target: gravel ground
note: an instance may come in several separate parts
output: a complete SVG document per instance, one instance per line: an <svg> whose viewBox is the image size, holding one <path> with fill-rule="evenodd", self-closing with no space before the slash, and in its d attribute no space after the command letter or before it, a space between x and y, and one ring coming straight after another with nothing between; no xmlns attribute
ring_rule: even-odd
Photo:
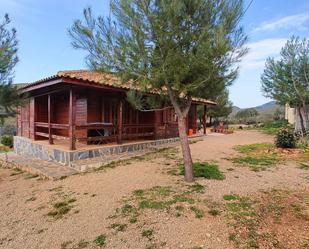
<svg viewBox="0 0 309 249"><path fill-rule="evenodd" d="M107 241L106 248L155 248L148 245L154 245L158 248L192 248L199 246L203 248L234 248L232 243L228 239L228 226L224 216L213 217L207 214L201 219L197 219L190 215L178 218L172 217L166 212L148 210L143 214L139 223L133 225L124 232L115 232L108 228L111 224L109 217L115 214L115 210L121 206L124 198L129 198L135 189L146 189L155 186L169 186L176 187L182 185L182 177L166 174L167 162L173 160L159 156L148 160L134 161L129 164L101 171L77 175L58 181L41 180L37 178L30 178L25 174L12 175L12 170L0 168L0 248L8 249L33 248L55 249L74 248L98 248L93 241L99 234L107 234ZM291 162L277 167L270 171L254 172L244 167L234 167L231 162L223 159L236 154L232 147L235 145L274 141L272 137L258 132L250 131L243 131L228 135L209 135L204 140L190 145L194 160L217 160L221 171L225 173L226 179L222 181L210 180L196 180L200 184L205 186L205 193L198 198L214 201L220 201L225 194L251 195L274 187L283 188L308 190L307 172L296 167L296 163ZM52 209L52 203L72 197L77 200L72 203L73 208L60 219L55 219L47 215ZM148 228L154 229L154 237L152 241L141 236L141 231ZM82 244L82 240L89 242ZM232 167L233 171L226 170ZM175 157L180 157L179 152Z"/></svg>

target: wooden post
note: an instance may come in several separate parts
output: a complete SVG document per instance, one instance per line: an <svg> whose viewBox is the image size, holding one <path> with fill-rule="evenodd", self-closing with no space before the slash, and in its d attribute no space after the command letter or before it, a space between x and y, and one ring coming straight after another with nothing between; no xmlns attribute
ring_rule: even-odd
<svg viewBox="0 0 309 249"><path fill-rule="evenodd" d="M161 111L154 111L154 139L158 139L158 130L160 122L160 117Z"/></svg>
<svg viewBox="0 0 309 249"><path fill-rule="evenodd" d="M49 140L49 144L53 144L52 129L51 125L52 119L52 111L53 113L51 102L51 96L52 95L48 94L48 128Z"/></svg>
<svg viewBox="0 0 309 249"><path fill-rule="evenodd" d="M75 128L75 123L76 105L76 97L75 93L73 89L70 89L69 106L69 132L70 146L70 150L74 150L76 149Z"/></svg>
<svg viewBox="0 0 309 249"><path fill-rule="evenodd" d="M115 102L111 101L109 103L109 122L112 123L114 122L113 118L113 114L112 116L113 112L113 103Z"/></svg>
<svg viewBox="0 0 309 249"><path fill-rule="evenodd" d="M36 99L34 96L31 100L30 105L30 118L29 118L31 125L31 138L34 140L36 140L36 124L35 126L36 118Z"/></svg>
<svg viewBox="0 0 309 249"><path fill-rule="evenodd" d="M128 111L129 109L129 122L130 126L129 130L129 134L132 134L132 129L131 125L133 124L133 110L129 105Z"/></svg>
<svg viewBox="0 0 309 249"><path fill-rule="evenodd" d="M122 132L123 126L122 122L123 112L123 101L121 100L119 100L118 105L118 113L117 111L118 117L118 131L117 142L118 144L122 144Z"/></svg>
<svg viewBox="0 0 309 249"><path fill-rule="evenodd" d="M167 136L168 122L168 120L167 115L168 117L167 113L169 109L165 109L164 112L164 137L166 140Z"/></svg>
<svg viewBox="0 0 309 249"><path fill-rule="evenodd" d="M140 111L136 110L136 123L138 126L139 122L139 112ZM135 131L135 133L138 133L138 129L136 126Z"/></svg>
<svg viewBox="0 0 309 249"><path fill-rule="evenodd" d="M103 124L104 123L106 119L105 116L105 102L103 98L101 101L101 106L102 120Z"/></svg>
<svg viewBox="0 0 309 249"><path fill-rule="evenodd" d="M30 113L31 105L31 100L30 98L28 105L28 138L31 138L31 121L30 123L31 119L30 117L31 115L31 111Z"/></svg>
<svg viewBox="0 0 309 249"><path fill-rule="evenodd" d="M204 105L203 120L203 132L204 136L206 133L206 129L207 117L206 118L207 112L207 107L208 106Z"/></svg>

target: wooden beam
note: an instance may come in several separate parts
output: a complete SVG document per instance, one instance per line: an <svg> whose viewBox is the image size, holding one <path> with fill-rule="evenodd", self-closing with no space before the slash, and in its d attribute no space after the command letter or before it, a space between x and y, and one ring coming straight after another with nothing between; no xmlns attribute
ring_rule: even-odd
<svg viewBox="0 0 309 249"><path fill-rule="evenodd" d="M123 119L122 121L123 113L123 101L121 100L119 100L118 105L118 112L117 110L118 119L117 117L118 123L118 131L117 142L118 144L122 144L122 133L123 123L122 125Z"/></svg>
<svg viewBox="0 0 309 249"><path fill-rule="evenodd" d="M48 128L49 140L49 144L53 144L52 128L51 126L52 118L52 111L53 113L51 102L51 96L52 95L48 94Z"/></svg>
<svg viewBox="0 0 309 249"><path fill-rule="evenodd" d="M207 107L208 106L204 105L203 120L203 134L206 134L206 125L207 123L206 124L207 120L207 115L206 117L207 113Z"/></svg>
<svg viewBox="0 0 309 249"><path fill-rule="evenodd" d="M76 97L75 92L71 87L69 96L69 132L70 146L70 150L75 150L76 148L75 128L76 124L75 124L76 106Z"/></svg>

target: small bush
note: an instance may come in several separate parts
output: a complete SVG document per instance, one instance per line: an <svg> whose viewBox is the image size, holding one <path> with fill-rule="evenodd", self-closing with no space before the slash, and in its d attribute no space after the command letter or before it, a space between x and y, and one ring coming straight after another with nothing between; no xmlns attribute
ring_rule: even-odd
<svg viewBox="0 0 309 249"><path fill-rule="evenodd" d="M4 125L0 127L0 136L7 135L12 135L12 136L16 134L16 129L15 125L8 124L4 124Z"/></svg>
<svg viewBox="0 0 309 249"><path fill-rule="evenodd" d="M94 241L94 242L97 246L102 247L106 244L106 235L100 234L102 235L97 236Z"/></svg>
<svg viewBox="0 0 309 249"><path fill-rule="evenodd" d="M295 148L296 146L296 138L294 134L294 131L290 128L281 128L276 135L275 142L276 147L281 148Z"/></svg>
<svg viewBox="0 0 309 249"><path fill-rule="evenodd" d="M13 146L13 136L9 135L6 135L2 136L0 141L1 143L2 144L8 147L12 148Z"/></svg>
<svg viewBox="0 0 309 249"><path fill-rule="evenodd" d="M153 237L154 232L153 229L149 229L147 230L143 230L142 232L142 236L148 238L150 241Z"/></svg>
<svg viewBox="0 0 309 249"><path fill-rule="evenodd" d="M210 209L208 212L209 214L213 216L217 216L220 215L220 211L217 209Z"/></svg>

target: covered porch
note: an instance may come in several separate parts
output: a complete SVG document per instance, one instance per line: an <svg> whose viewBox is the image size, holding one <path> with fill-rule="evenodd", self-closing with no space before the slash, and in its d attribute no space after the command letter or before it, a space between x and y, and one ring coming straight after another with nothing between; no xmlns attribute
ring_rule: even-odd
<svg viewBox="0 0 309 249"><path fill-rule="evenodd" d="M134 109L125 99L126 96L124 91L116 91L113 89L97 89L74 86L64 86L51 90L47 88L45 93L35 94L29 98L28 104L20 108L17 120L18 136L29 138L44 144L48 144L63 150L77 150L106 145L114 145L126 143L170 138L178 136L178 132L177 119L173 108L165 108L161 110L148 112L142 112ZM194 135L198 132L197 121L197 103L193 103L189 112L187 119L187 131L192 130ZM206 104L204 110L203 127L206 127ZM204 128L204 134L207 132Z"/></svg>

